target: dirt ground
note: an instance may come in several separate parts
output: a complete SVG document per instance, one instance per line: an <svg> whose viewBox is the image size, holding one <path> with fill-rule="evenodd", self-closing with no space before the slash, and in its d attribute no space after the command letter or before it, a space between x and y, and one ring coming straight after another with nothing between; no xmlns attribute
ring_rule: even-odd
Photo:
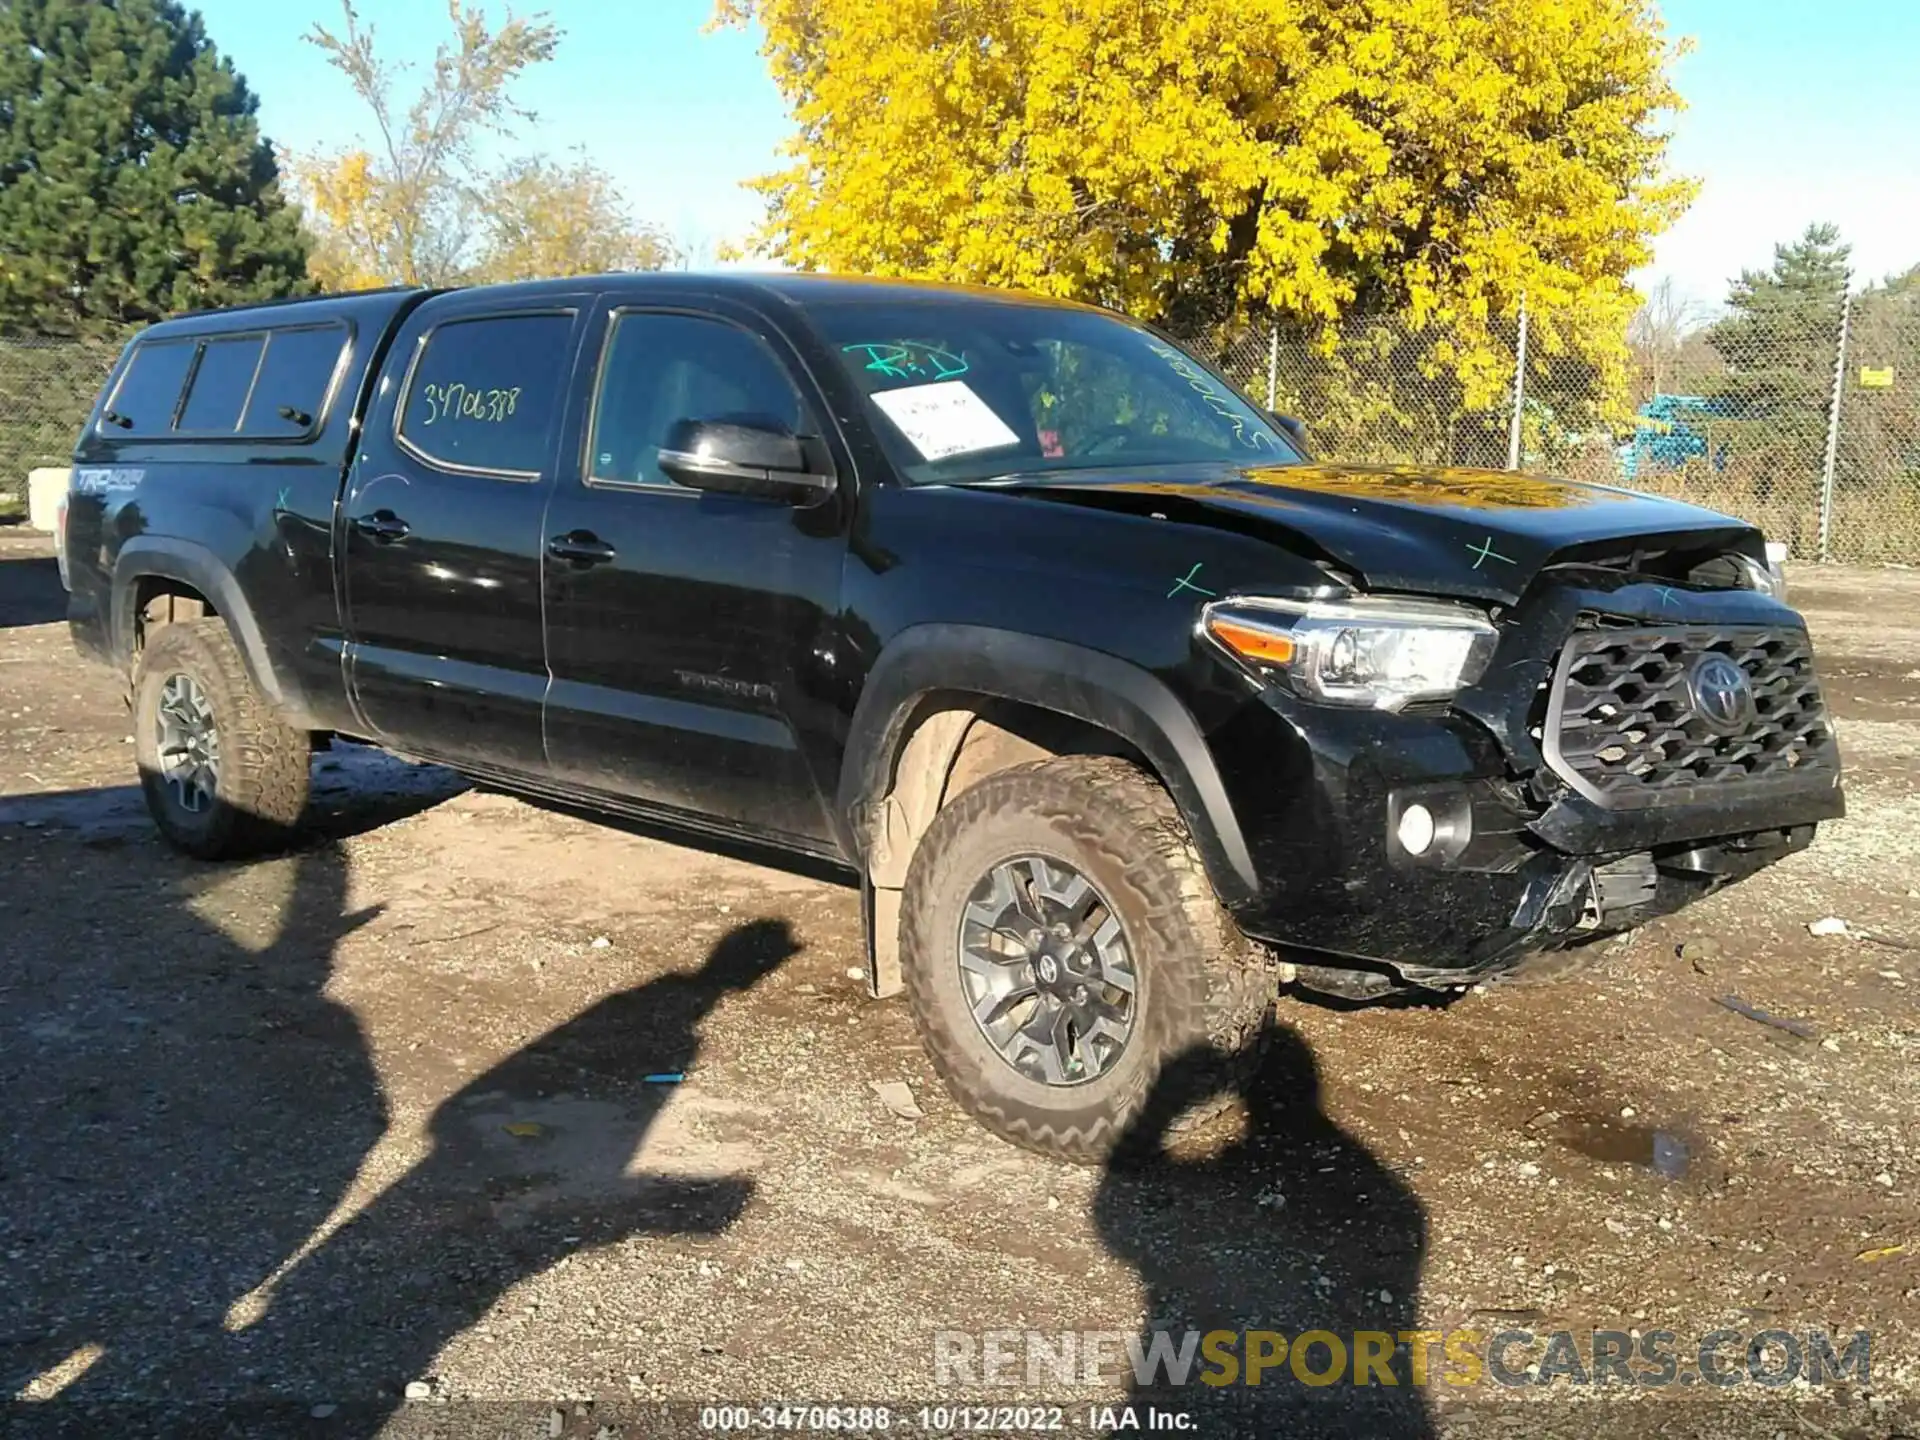
<svg viewBox="0 0 1920 1440"><path fill-rule="evenodd" d="M931 1076L903 1005L863 998L856 893L840 880L548 811L347 745L319 758L317 839L299 852L243 866L203 866L163 849L143 814L116 677L73 656L49 549L40 538L0 529L0 1392L8 1426L91 1434L652 1434L655 1401L892 1405L896 1430L934 1401L1059 1404L1073 1434L1128 1397L1120 1373L994 1387L934 1370L934 1332L1211 1330L1676 1331L1677 1385L1306 1386L1280 1369L1259 1388L1189 1386L1160 1403L1205 1435L1920 1434L1920 864L1920 572L1800 569L1792 577L1841 727L1851 813L1806 852L1692 910L1599 948L1570 975L1493 985L1450 1006L1346 1009L1286 1000L1270 1060L1235 1115L1144 1171L1075 1170L1006 1147L962 1117ZM1709 1331L1872 1332L1870 1380L1818 1386L1691 1385L1693 1340ZM926 1420L933 1429L1024 1433L1029 1423L993 1416ZM924 1115L902 1119L874 1095L884 1081L908 1085ZM1793 1024L1784 1030L1726 1007L1723 996ZM1831 915L1852 933L1816 939L1808 924Z"/></svg>

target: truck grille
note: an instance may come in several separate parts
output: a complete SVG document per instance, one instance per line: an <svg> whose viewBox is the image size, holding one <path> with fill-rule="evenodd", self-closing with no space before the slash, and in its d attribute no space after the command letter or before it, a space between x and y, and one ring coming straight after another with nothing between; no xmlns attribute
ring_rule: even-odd
<svg viewBox="0 0 1920 1440"><path fill-rule="evenodd" d="M1582 630L1574 635L1559 659L1540 739L1550 767L1586 797L1611 808L1630 808L1686 799L1696 787L1725 784L1803 787L1818 774L1838 770L1837 748L1814 672L1810 641L1802 630L1755 627L1662 627ZM1726 667L1707 665L1708 656L1723 656L1743 673L1752 703L1743 703Z"/></svg>

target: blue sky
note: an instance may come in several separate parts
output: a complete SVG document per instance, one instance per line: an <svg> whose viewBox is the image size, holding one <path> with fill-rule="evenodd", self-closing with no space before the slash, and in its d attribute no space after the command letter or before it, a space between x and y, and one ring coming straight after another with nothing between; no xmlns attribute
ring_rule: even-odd
<svg viewBox="0 0 1920 1440"><path fill-rule="evenodd" d="M1695 208L1663 239L1644 281L1670 274L1681 292L1714 303L1739 267L1766 265L1773 245L1820 219L1836 222L1855 247L1856 273L1866 280L1920 261L1920 2L1893 0L1664 0L1670 32L1696 40L1677 77L1691 108L1675 119L1675 168L1705 181ZM753 36L734 31L705 32L711 0L548 0L544 7L565 32L556 61L527 77L520 98L540 115L529 144L557 153L578 146L618 180L636 212L666 227L700 255L753 225L760 202L738 182L774 167L787 122ZM261 95L263 128L275 141L300 149L347 144L365 124L356 102L316 48L299 42L312 20L338 21L327 0L280 5L253 0L196 0L212 36ZM390 57L428 57L447 29L442 0L360 0Z"/></svg>
<svg viewBox="0 0 1920 1440"><path fill-rule="evenodd" d="M1696 49L1679 63L1676 80L1690 107L1674 121L1673 166L1705 182L1692 211L1658 242L1654 273L1674 275L1676 286L1709 301L1723 298L1725 275L1769 262L1773 243L1822 220L1835 222L1853 245L1856 279L1873 279L1920 264L1920 37L1920 4L1905 0L1668 0L1663 6L1671 33L1693 37Z"/></svg>
<svg viewBox="0 0 1920 1440"><path fill-rule="evenodd" d="M706 33L712 0L515 0L517 14L544 10L564 32L554 61L528 73L514 93L539 119L525 131L526 147L561 154L577 146L618 181L636 215L652 220L695 249L744 234L760 215L760 201L739 183L778 165L777 148L788 132L785 111L758 50L759 37L730 29ZM335 32L341 28L339 0L185 0L203 16L211 40L231 58L260 98L262 128L275 142L297 150L339 147L371 136L371 124L343 77L329 67L321 50L300 40L317 18ZM425 63L450 32L444 0L357 0L358 14L376 27L377 54ZM484 0L496 20L505 14L502 0ZM406 76L397 93L412 94Z"/></svg>

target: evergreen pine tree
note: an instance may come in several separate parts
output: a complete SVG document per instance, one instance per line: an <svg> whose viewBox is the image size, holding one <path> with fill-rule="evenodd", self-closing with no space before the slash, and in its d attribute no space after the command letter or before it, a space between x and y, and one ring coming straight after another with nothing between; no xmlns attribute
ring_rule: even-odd
<svg viewBox="0 0 1920 1440"><path fill-rule="evenodd" d="M256 98L207 38L200 19L170 0L0 0L0 331L72 333L144 322L183 310L271 298L306 291L306 242L297 214L279 195L275 160L255 123Z"/></svg>
<svg viewBox="0 0 1920 1440"><path fill-rule="evenodd" d="M1739 402L1733 413L1752 416L1768 412L1783 419L1786 411L1818 428L1822 425L1831 386L1842 300L1847 290L1849 251L1835 226L1815 223L1796 241L1775 247L1774 263L1768 271L1743 271L1729 288L1728 314L1711 328L1707 337L1726 362L1730 374L1722 393Z"/></svg>
<svg viewBox="0 0 1920 1440"><path fill-rule="evenodd" d="M1814 224L1796 241L1775 247L1774 263L1767 271L1745 271L1730 285L1727 314L1707 330L1707 339L1727 367L1710 388L1713 421L1707 426L1716 466L1728 465L1735 455L1757 501L1770 501L1777 491L1792 497L1810 493L1820 482L1850 252L1833 225Z"/></svg>

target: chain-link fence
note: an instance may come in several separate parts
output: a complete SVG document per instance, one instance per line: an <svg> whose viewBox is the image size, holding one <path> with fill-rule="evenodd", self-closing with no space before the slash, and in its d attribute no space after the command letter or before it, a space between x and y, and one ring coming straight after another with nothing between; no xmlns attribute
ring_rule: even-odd
<svg viewBox="0 0 1920 1440"><path fill-rule="evenodd" d="M85 418L123 343L119 338L75 340L0 336L0 494L17 495L11 509L23 508L27 473L37 466L68 464ZM9 505L0 499L0 515Z"/></svg>
<svg viewBox="0 0 1920 1440"><path fill-rule="evenodd" d="M1920 287L1920 282L1729 313L1709 324L1635 335L1625 373L1610 373L1540 339L1555 332L1538 317L1496 331L1491 356L1395 318L1355 321L1317 335L1280 326L1248 329L1218 348L1223 367L1255 400L1301 419L1319 456L1346 462L1462 465L1541 470L1673 495L1756 523L1800 558L1920 563Z"/></svg>

